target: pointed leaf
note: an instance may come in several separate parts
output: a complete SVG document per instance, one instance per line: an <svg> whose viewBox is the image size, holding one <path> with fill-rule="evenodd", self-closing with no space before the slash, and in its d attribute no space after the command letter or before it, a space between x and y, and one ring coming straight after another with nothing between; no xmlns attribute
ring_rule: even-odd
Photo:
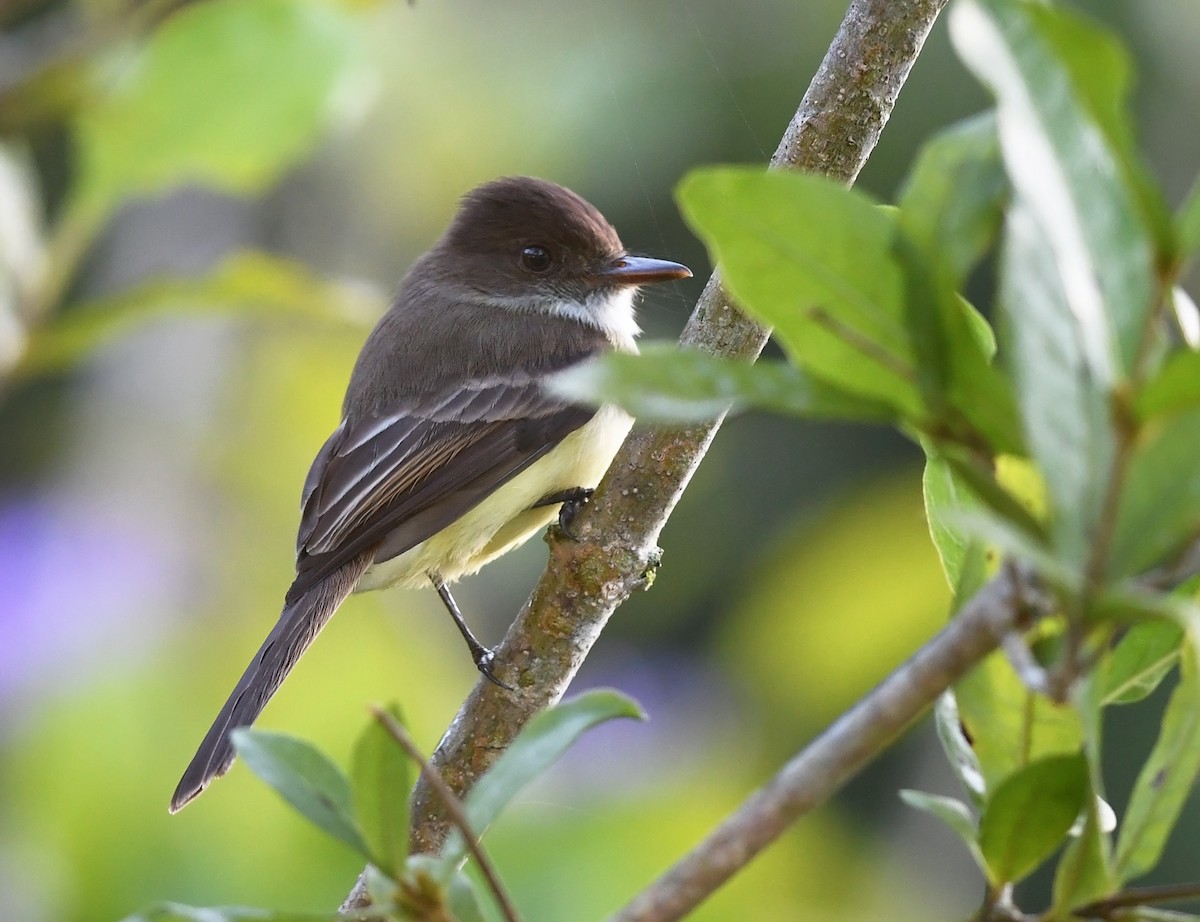
<svg viewBox="0 0 1200 922"><path fill-rule="evenodd" d="M1180 255L1185 258L1193 256L1200 251L1200 179L1197 179L1176 215L1177 236Z"/></svg>
<svg viewBox="0 0 1200 922"><path fill-rule="evenodd" d="M899 793L902 800L910 806L936 817L956 833L966 846L981 870L986 870L985 862L978 846L977 839L978 832L975 819L967 805L955 799L925 792L902 788Z"/></svg>
<svg viewBox="0 0 1200 922"><path fill-rule="evenodd" d="M1156 376L1148 382L1137 397L1135 407L1140 420L1147 421L1159 415L1165 415L1200 407L1200 353L1189 349L1176 351L1167 361Z"/></svg>
<svg viewBox="0 0 1200 922"><path fill-rule="evenodd" d="M644 719L644 715L635 702L614 690L600 689L587 692L541 712L530 721L507 750L475 785L465 802L470 828L480 836L510 801L531 781L552 765L580 735L598 724L619 717ZM458 829L452 831L442 851L442 859L452 866L460 863L466 853L466 844Z"/></svg>
<svg viewBox="0 0 1200 922"><path fill-rule="evenodd" d="M900 195L901 225L914 243L938 268L952 290L961 289L969 273L993 242L1001 226L1004 202L1008 194L1008 182L1003 170L994 114L988 113L968 119L940 132L924 145Z"/></svg>
<svg viewBox="0 0 1200 922"><path fill-rule="evenodd" d="M971 745L964 732L953 690L948 690L939 697L935 707L935 723L939 741L953 770L976 805L982 804L986 794L986 788L980 764Z"/></svg>
<svg viewBox="0 0 1200 922"><path fill-rule="evenodd" d="M679 422L713 419L730 409L758 409L814 418L836 418L883 422L892 421L896 416L889 406L843 391L808 374L796 366L775 361L761 361L755 364L719 358L692 350L682 349L672 343L652 343L641 346L641 355L613 352L557 374L550 385L556 392L573 399L598 403L615 403L640 419Z"/></svg>
<svg viewBox="0 0 1200 922"><path fill-rule="evenodd" d="M1017 194L1044 237L1061 278L1085 366L1103 388L1131 373L1152 310L1155 285L1154 225L1161 205L1146 197L1133 156L1127 103L1129 66L1124 51L1112 37L1077 14L1041 3L1000 0L968 0L952 10L951 35L961 58L997 97L1000 138L1006 166Z"/></svg>
<svg viewBox="0 0 1200 922"><path fill-rule="evenodd" d="M1001 164L994 120L990 115L966 121L936 136L923 150L902 194L899 206L899 224L903 234L894 252L905 273L908 323L917 353L919 376L925 401L941 419L941 428L974 445L982 435L994 452L1021 452L1023 443L1010 382L990 363L995 350L995 339L985 319L957 294L971 268L981 259L998 232L1008 185Z"/></svg>
<svg viewBox="0 0 1200 922"><path fill-rule="evenodd" d="M233 732L233 741L238 754L258 777L278 792L286 801L317 826L345 843L367 858L371 856L354 816L349 782L334 763L308 742L286 734L241 728Z"/></svg>
<svg viewBox="0 0 1200 922"><path fill-rule="evenodd" d="M183 182L199 182L234 194L259 191L307 153L335 112L335 101L361 59L352 14L328 3L296 3L285 0L214 0L187 6L165 20L133 58L110 61L95 101L81 109L78 127L82 198L108 207L127 195L156 193Z"/></svg>
<svg viewBox="0 0 1200 922"><path fill-rule="evenodd" d="M979 845L987 864L987 873L994 886L1021 880L1051 855L1064 839L1085 803L1089 788L1086 762L1081 754L1049 757L1030 763L1000 784L992 794L980 820Z"/></svg>
<svg viewBox="0 0 1200 922"><path fill-rule="evenodd" d="M1200 447L1200 407L1161 420L1145 428L1128 464L1110 551L1110 573L1117 577L1140 574L1150 567L1158 565L1200 532L1200 466L1197 462L1197 452Z"/></svg>
<svg viewBox="0 0 1200 922"><path fill-rule="evenodd" d="M1158 620L1133 625L1110 655L1101 698L1103 705L1132 703L1142 700L1155 690L1172 666L1178 661L1184 630L1178 623L1166 620Z"/></svg>
<svg viewBox="0 0 1200 922"><path fill-rule="evenodd" d="M1120 828L1115 863L1116 876L1123 883L1150 870L1156 865L1200 770L1200 682L1191 652L1181 659L1181 681L1172 694L1164 715L1158 739L1147 761L1140 772Z"/></svg>
<svg viewBox="0 0 1200 922"><path fill-rule="evenodd" d="M375 864L393 877L397 875L407 855L409 828L409 800L414 780L412 765L407 755L379 722L372 719L360 735L355 747L352 762L352 781L355 810ZM391 704L386 709L400 724L404 722L398 704Z"/></svg>
<svg viewBox="0 0 1200 922"><path fill-rule="evenodd" d="M775 327L775 335L790 357L810 373L838 387L892 406L909 418L921 417L922 407L917 384L917 356L906 325L903 278L892 252L896 237L895 218L862 195L823 177L728 167L696 170L680 184L677 195L685 216L719 262L725 282L740 305L764 323Z"/></svg>
<svg viewBox="0 0 1200 922"><path fill-rule="evenodd" d="M1013 340L1011 356L1031 451L1047 478L1054 515L1056 552L1075 569L1085 566L1113 463L1114 439L1109 409L1112 390L1132 375L1155 306L1155 204L1138 179L1139 167L1131 159L1125 100L1128 69L1119 46L1094 26L1060 8L1032 2L966 0L952 9L951 34L962 58L996 95L1001 146L1016 198L1009 214L1001 273L1001 295Z"/></svg>

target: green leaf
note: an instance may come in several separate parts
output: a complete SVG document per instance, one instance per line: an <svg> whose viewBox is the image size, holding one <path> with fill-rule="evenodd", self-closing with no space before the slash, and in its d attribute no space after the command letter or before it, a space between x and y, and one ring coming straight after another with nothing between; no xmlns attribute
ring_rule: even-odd
<svg viewBox="0 0 1200 922"><path fill-rule="evenodd" d="M1058 8L1031 2L966 0L951 11L951 34L962 59L996 95L1001 148L1016 198L1009 214L1001 273L1001 295L1012 340L1011 356L1030 450L1046 476L1053 510L1056 552L1073 568L1085 566L1113 463L1114 439L1109 409L1112 390L1132 375L1155 305L1156 286L1153 205L1140 188L1129 150L1124 101L1127 68L1119 47L1096 28Z"/></svg>
<svg viewBox="0 0 1200 922"><path fill-rule="evenodd" d="M16 373L30 375L66 369L113 338L164 318L195 315L265 318L298 317L339 324L355 331L368 327L384 312L384 298L362 288L323 280L301 264L262 253L242 252L229 257L208 276L189 279L152 280L120 294L80 305L43 326L34 336Z"/></svg>
<svg viewBox="0 0 1200 922"><path fill-rule="evenodd" d="M1177 212L1176 217L1177 238L1180 255L1185 259L1195 255L1200 249L1200 178L1198 178L1192 187L1186 199Z"/></svg>
<svg viewBox="0 0 1200 922"><path fill-rule="evenodd" d="M939 697L934 709L936 729L940 743L955 774L976 805L982 804L986 794L984 778L978 758L964 732L960 719L954 691L948 690Z"/></svg>
<svg viewBox="0 0 1200 922"><path fill-rule="evenodd" d="M1048 757L1076 753L1083 743L1084 729L1077 709L1065 704L1061 705L1030 691L1015 673L1003 653L998 652L991 655L955 687L960 719L971 742L989 791L995 791L1007 779L1034 761Z"/></svg>
<svg viewBox="0 0 1200 922"><path fill-rule="evenodd" d="M346 916L336 913L314 913L268 910L246 907L194 907L173 903L163 903L126 918L122 922L337 922L354 920L358 916Z"/></svg>
<svg viewBox="0 0 1200 922"><path fill-rule="evenodd" d="M1070 910L1109 895L1117 888L1110 866L1110 845L1099 816L1100 803L1096 796L1089 797L1083 827L1078 836L1069 842L1057 866L1053 886L1053 906L1056 912L1051 914L1067 918Z"/></svg>
<svg viewBox="0 0 1200 922"><path fill-rule="evenodd" d="M813 375L843 389L892 406L907 418L921 418L923 409L917 385L917 355L906 326L903 277L893 255L896 233L894 217L861 194L818 176L727 167L696 170L680 184L677 195L684 215L720 263L725 283L740 305L758 319L776 328L776 336L791 358Z"/></svg>
<svg viewBox="0 0 1200 922"><path fill-rule="evenodd" d="M902 789L899 793L900 798L908 805L931 815L940 820L959 836L982 871L987 869L977 842L978 833L975 819L968 806L957 799L909 789Z"/></svg>
<svg viewBox="0 0 1200 922"><path fill-rule="evenodd" d="M1200 408L1200 352L1189 350L1177 350L1166 362L1156 376L1146 383L1135 401L1136 414L1143 421L1148 421L1157 416L1170 414L1190 409Z"/></svg>
<svg viewBox="0 0 1200 922"><path fill-rule="evenodd" d="M1109 386L1132 372L1155 303L1155 233L1161 206L1144 187L1134 156L1127 104L1129 69L1126 54L1110 35L1075 13L1027 0L970 0L953 8L950 22L952 39L964 62L996 96L1001 147L1014 190L1038 228L1060 273L1084 364L1101 388Z"/></svg>
<svg viewBox="0 0 1200 922"><path fill-rule="evenodd" d="M80 196L109 207L128 195L157 193L184 182L197 182L236 194L261 190L313 149L319 134L337 112L337 100L362 59L353 15L333 4L262 0L215 0L186 7L165 20L145 45L131 55L125 48L109 62L94 102L81 109L77 130L80 161Z"/></svg>
<svg viewBox="0 0 1200 922"><path fill-rule="evenodd" d="M480 836L510 801L531 781L552 765L580 735L598 724L619 717L644 719L644 714L633 700L613 690L596 689L565 701L536 715L521 732L508 749L476 784L466 799L465 806L470 828ZM457 865L466 855L466 842L456 828L450 834L442 850L442 860L452 866Z"/></svg>
<svg viewBox="0 0 1200 922"><path fill-rule="evenodd" d="M986 862L989 879L996 886L1021 880L1051 855L1064 839L1085 804L1089 789L1087 766L1082 754L1052 756L1032 762L1008 778L996 788L984 810L979 827L979 845Z"/></svg>
<svg viewBox="0 0 1200 922"><path fill-rule="evenodd" d="M1012 342L1010 352L1030 450L1047 483L1054 553L1067 566L1081 572L1089 557L1115 455L1115 437L1109 410L1109 397L1085 354L1086 347L1074 320L1047 241L1023 204L1012 208L1001 265L1001 297L1006 309Z"/></svg>
<svg viewBox="0 0 1200 922"><path fill-rule="evenodd" d="M1101 700L1104 705L1133 703L1142 700L1155 690L1172 666L1178 661L1184 631L1178 623L1166 620L1156 620L1133 625L1110 655Z"/></svg>
<svg viewBox="0 0 1200 922"><path fill-rule="evenodd" d="M754 364L715 357L668 343L643 344L640 355L613 352L557 374L550 386L557 392L572 399L596 403L613 402L639 418L671 422L713 419L730 409L757 409L815 418L837 418L882 422L894 420L895 413L887 406L841 390L814 377L793 365L767 360Z"/></svg>
<svg viewBox="0 0 1200 922"><path fill-rule="evenodd" d="M351 775L355 810L374 863L394 878L402 867L408 851L409 817L409 799L414 780L412 765L407 755L379 722L373 719L360 735L354 749ZM398 704L391 704L385 710L403 725L403 718Z"/></svg>
<svg viewBox="0 0 1200 922"><path fill-rule="evenodd" d="M1115 862L1115 871L1121 883L1145 873L1156 865L1200 770L1200 685L1193 655L1181 657L1181 680L1172 695L1164 714L1159 736L1149 758L1139 774L1120 829Z"/></svg>
<svg viewBox="0 0 1200 922"><path fill-rule="evenodd" d="M1128 464L1111 544L1109 566L1111 575L1117 577L1138 574L1151 567L1163 563L1169 554L1178 550L1200 531L1200 466L1197 462L1197 453L1200 448L1200 408L1176 414L1145 426Z"/></svg>
<svg viewBox="0 0 1200 922"><path fill-rule="evenodd" d="M486 918L481 908L478 890L475 884L465 872L460 871L454 874L450 879L446 889L446 904L454 922L485 922Z"/></svg>
<svg viewBox="0 0 1200 922"><path fill-rule="evenodd" d="M1008 183L1002 169L994 119L989 115L969 120L940 134L924 147L900 197L899 222L903 235L895 253L905 272L908 322L918 359L919 377L926 403L941 417L941 427L971 445L982 435L994 452L1021 452L1023 443L1010 384L989 361L996 350L994 336L985 319L957 294L969 272L990 246L1000 225Z"/></svg>
<svg viewBox="0 0 1200 922"><path fill-rule="evenodd" d="M960 290L971 270L994 241L1001 225L1008 184L1002 164L994 114L988 113L968 119L940 132L922 148L899 197L901 226L924 255L935 265L952 290Z"/></svg>
<svg viewBox="0 0 1200 922"><path fill-rule="evenodd" d="M232 737L238 754L258 777L274 789L291 805L317 826L347 844L369 860L371 856L353 813L350 783L335 764L308 742L286 734L241 728L234 731Z"/></svg>
<svg viewBox="0 0 1200 922"><path fill-rule="evenodd" d="M979 509L980 502L973 490L956 474L954 468L926 440L923 444L928 455L922 481L925 510L931 536L949 585L957 590L962 584L962 577L968 567L981 564L984 551L982 543L961 529L961 515L965 509ZM965 586L964 597L969 597L979 586Z"/></svg>

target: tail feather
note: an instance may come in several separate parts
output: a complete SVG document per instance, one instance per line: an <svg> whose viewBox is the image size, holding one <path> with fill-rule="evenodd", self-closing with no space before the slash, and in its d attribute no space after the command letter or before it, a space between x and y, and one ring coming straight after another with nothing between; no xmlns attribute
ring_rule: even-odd
<svg viewBox="0 0 1200 922"><path fill-rule="evenodd" d="M252 724L294 666L354 587L369 565L372 555L364 554L350 561L311 587L298 598L286 605L278 621L243 674L209 730L183 775L171 799L170 812L175 813L200 794L211 782L225 773L236 759L230 735L234 729Z"/></svg>

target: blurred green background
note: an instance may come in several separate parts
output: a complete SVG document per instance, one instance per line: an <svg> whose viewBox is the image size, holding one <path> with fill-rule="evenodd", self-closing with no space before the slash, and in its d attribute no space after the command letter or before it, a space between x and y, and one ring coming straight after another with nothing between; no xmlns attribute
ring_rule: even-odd
<svg viewBox="0 0 1200 922"><path fill-rule="evenodd" d="M672 0L335 2L306 4L307 44L280 50L283 32L234 15L212 15L204 41L180 47L178 19L219 4L0 1L0 268L16 267L29 222L71 229L54 238L67 292L24 312L7 281L0 308L31 331L26 357L12 362L21 340L0 322L8 379L0 385L0 921L115 920L154 900L308 908L335 907L355 878L357 860L299 820L241 765L180 816L167 816L167 798L205 728L276 616L290 578L299 489L311 458L332 428L356 349L407 264L434 241L466 189L497 174L532 173L572 186L607 214L631 249L688 262L698 278L645 296L640 316L649 338L675 337L709 272L705 255L672 206L671 187L695 164L767 160L842 17L843 2ZM884 430L747 416L726 425L662 537L666 557L653 589L621 607L576 684L617 686L642 701L649 724L601 727L503 818L486 841L529 920L595 919L618 906L695 841L816 732L940 626L949 600L921 515L919 452ZM919 727L834 803L803 822L695 915L697 919L911 920L960 917L972 908L981 883L953 837L897 801L899 786L955 792L928 726ZM423 748L432 749L477 675L433 592L397 592L352 598L259 722L309 738L344 763L370 702L399 699ZM1200 163L1200 8L1188 0L1086 4L1129 42L1140 74L1134 103L1148 158L1176 202ZM859 186L888 201L929 132L987 104L950 51L942 22L929 41ZM465 583L458 599L485 639L499 639L545 563L537 540ZM1200 817L1192 804L1161 877L1194 876ZM1111 730L1140 753L1154 730L1131 715ZM205 69L229 46L242 65L218 80ZM1134 769L1114 762L1111 780L1119 806ZM163 162L196 156L182 183ZM138 100L136 86L153 77L161 93ZM310 111L289 101L294 90L320 102ZM289 0L237 0L277 12Z"/></svg>

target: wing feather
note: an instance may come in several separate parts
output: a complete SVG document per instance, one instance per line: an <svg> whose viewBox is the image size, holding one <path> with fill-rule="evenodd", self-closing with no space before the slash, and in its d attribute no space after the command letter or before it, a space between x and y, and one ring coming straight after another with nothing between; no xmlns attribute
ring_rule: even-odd
<svg viewBox="0 0 1200 922"><path fill-rule="evenodd" d="M297 549L297 577L288 595L292 598L359 553L383 543L390 533L421 513L420 527L405 534L403 546L388 545L389 557L398 554L433 535L536 460L594 415L595 409L571 403L547 393L532 376L521 373L486 380L408 401L404 406L356 421L344 420L317 457L307 479Z"/></svg>

